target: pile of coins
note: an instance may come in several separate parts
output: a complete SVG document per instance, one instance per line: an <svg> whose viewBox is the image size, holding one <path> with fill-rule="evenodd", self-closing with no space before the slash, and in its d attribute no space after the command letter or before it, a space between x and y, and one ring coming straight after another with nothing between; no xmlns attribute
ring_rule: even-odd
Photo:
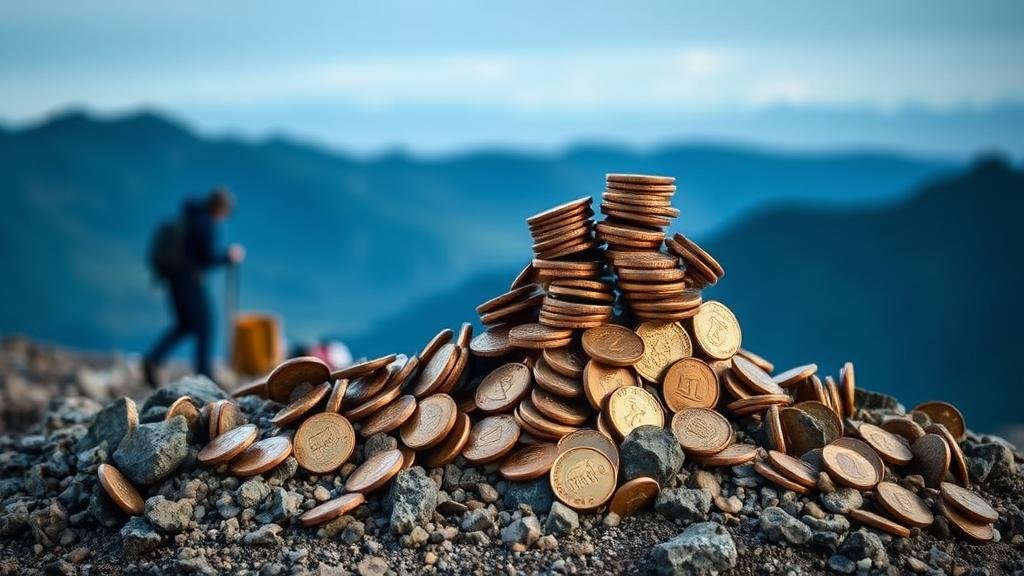
<svg viewBox="0 0 1024 576"><path fill-rule="evenodd" d="M333 371L317 358L295 358L280 365L264 380L241 388L235 395L255 394L284 404L265 438L226 400L200 409L183 398L167 414L182 415L209 439L198 460L241 477L266 472L293 455L301 468L318 475L334 474L357 453L358 438L390 433L400 447L369 456L346 478L344 494L303 514L305 526L328 521L364 503L366 495L385 486L400 470L416 464L437 469L460 458L470 465L491 464L512 483L547 476L557 499L578 510L606 509L622 516L639 512L653 501L662 487L651 477L620 479L620 444L640 427L668 428L689 459L706 468L746 464L771 483L800 494L810 494L825 486L847 486L867 493L868 506L848 513L852 520L902 537L933 522L936 514L945 515L953 529L972 542L990 541L998 514L973 491L960 443L966 428L957 408L942 402L923 403L909 413L870 423L858 406L854 366L847 362L833 379L812 363L777 372L773 363L744 347L738 318L721 302L703 299L701 290L720 281L726 272L713 257L684 234L665 235L678 213L670 204L677 187L674 177L608 174L600 208L606 218L595 225L590 197L570 202L527 219L535 258L510 284L508 291L476 307L485 331L474 337L471 325L442 330L415 356L393 354ZM102 484L128 513L138 513L142 502L123 488L131 485L111 466L102 466L99 473ZM919 474L936 503L934 510L903 481L908 474ZM748 432L739 443L734 425Z"/></svg>

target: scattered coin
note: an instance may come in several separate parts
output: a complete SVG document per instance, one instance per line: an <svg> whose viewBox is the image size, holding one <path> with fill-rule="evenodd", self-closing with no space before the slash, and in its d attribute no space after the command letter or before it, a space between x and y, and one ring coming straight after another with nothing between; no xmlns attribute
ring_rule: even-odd
<svg viewBox="0 0 1024 576"><path fill-rule="evenodd" d="M340 413L342 408L344 398L349 381L348 379L338 379L334 381L331 393L326 404L325 411L329 412Z"/></svg>
<svg viewBox="0 0 1024 576"><path fill-rule="evenodd" d="M564 398L539 387L533 389L530 394L531 402L541 414L557 422L570 426L581 426L592 416L593 412L587 403Z"/></svg>
<svg viewBox="0 0 1024 576"><path fill-rule="evenodd" d="M685 452L700 456L707 456L722 452L733 440L733 430L728 420L716 411L705 408L687 408L675 414L672 419L671 426L673 432Z"/></svg>
<svg viewBox="0 0 1024 576"><path fill-rule="evenodd" d="M732 360L735 373L746 386L760 394L769 395L783 395L787 392L769 375L752 362L741 356L734 356Z"/></svg>
<svg viewBox="0 0 1024 576"><path fill-rule="evenodd" d="M627 368L623 368L608 366L592 360L587 363L583 373L583 389L587 399L594 408L599 410L603 408L606 398L615 390L624 386L635 386L637 382L633 372Z"/></svg>
<svg viewBox="0 0 1024 576"><path fill-rule="evenodd" d="M793 492L804 494L809 492L810 488L793 481L788 477L782 474L771 465L761 460L758 460L753 463L753 469L756 473L775 484Z"/></svg>
<svg viewBox="0 0 1024 576"><path fill-rule="evenodd" d="M965 457L958 442L943 424L936 423L932 423L925 428L925 432L937 434L945 440L950 450L950 470L959 483L966 488L970 488L970 476Z"/></svg>
<svg viewBox="0 0 1024 576"><path fill-rule="evenodd" d="M840 370L840 394L842 398L845 416L852 417L855 411L855 379L854 366L852 362L846 362Z"/></svg>
<svg viewBox="0 0 1024 576"><path fill-rule="evenodd" d="M861 440L851 437L841 437L832 442L832 444L852 450L865 458L869 463L875 472L875 476L880 480L884 478L886 474L886 468L884 462L875 450Z"/></svg>
<svg viewBox="0 0 1024 576"><path fill-rule="evenodd" d="M189 396L182 396L173 402L168 408L164 419L169 420L179 415L183 416L186 420L189 428L193 433L200 429L201 419L200 409L196 405Z"/></svg>
<svg viewBox="0 0 1024 576"><path fill-rule="evenodd" d="M315 408L331 389L331 384L323 382L309 392L301 396L280 411L273 417L272 422L275 426L282 428L296 421ZM219 419L219 409L216 418Z"/></svg>
<svg viewBox="0 0 1024 576"><path fill-rule="evenodd" d="M844 485L861 490L868 490L877 484L881 479L868 459L856 451L848 447L832 443L822 448L822 462L823 466L833 479Z"/></svg>
<svg viewBox="0 0 1024 576"><path fill-rule="evenodd" d="M348 408L360 405L381 393L389 384L392 378L400 369L396 366L386 366L378 369L368 374L363 375L350 381L345 393L343 404Z"/></svg>
<svg viewBox="0 0 1024 576"><path fill-rule="evenodd" d="M537 409L530 398L526 398L519 405L517 409L517 413L522 420L528 425L529 429L539 433L543 436L556 440L563 436L572 432L576 431L578 427L561 423L547 417Z"/></svg>
<svg viewBox="0 0 1024 576"><path fill-rule="evenodd" d="M918 423L914 422L911 418L903 416L894 416L885 419L882 424L882 428L912 443L912 442L925 435L925 431Z"/></svg>
<svg viewBox="0 0 1024 576"><path fill-rule="evenodd" d="M925 528L931 525L934 520L934 516L929 508L917 495L896 483L883 481L875 487L876 500L890 515L903 524L913 527Z"/></svg>
<svg viewBox="0 0 1024 576"><path fill-rule="evenodd" d="M717 403L719 396L718 378L708 364L696 358L682 358L672 364L664 373L664 378L662 384L662 391L666 405L673 413L686 408L693 407L713 408Z"/></svg>
<svg viewBox="0 0 1024 576"><path fill-rule="evenodd" d="M471 429L469 441L462 451L462 456L472 464L482 464L499 459L513 448L520 435L520 427L516 422L514 418L508 415L497 415L484 418L475 424Z"/></svg>
<svg viewBox="0 0 1024 576"><path fill-rule="evenodd" d="M941 482L939 489L946 504L954 508L957 513L974 522L990 524L998 521L998 513L987 502L975 493L965 488L949 482Z"/></svg>
<svg viewBox="0 0 1024 576"><path fill-rule="evenodd" d="M613 391L607 398L607 413L608 421L614 430L620 437L625 438L631 431L640 426L649 425L660 427L664 427L664 414L661 406L656 397L639 386L624 386Z"/></svg>
<svg viewBox="0 0 1024 576"><path fill-rule="evenodd" d="M446 394L436 394L421 400L412 416L401 426L400 433L403 444L415 450L420 450L433 447L443 441L455 424L458 411L454 400Z"/></svg>
<svg viewBox="0 0 1024 576"><path fill-rule="evenodd" d="M733 444L719 452L705 456L695 456L695 460L701 465L707 467L735 466L747 463L752 461L758 456L758 447L750 444L740 443L742 444Z"/></svg>
<svg viewBox="0 0 1024 576"><path fill-rule="evenodd" d="M721 303L716 301L706 301L700 305L699 310L693 318L693 336L697 344L709 357L717 359L727 359L734 356L740 348L742 338L739 325L733 313Z"/></svg>
<svg viewBox="0 0 1024 576"><path fill-rule="evenodd" d="M354 492L345 494L341 496L327 501L303 513L299 518L300 522L307 527L319 525L344 515L361 505L365 502L365 498L362 493Z"/></svg>
<svg viewBox="0 0 1024 576"><path fill-rule="evenodd" d="M301 467L315 474L327 474L336 470L349 460L355 448L356 438L352 426L346 418L334 412L323 412L314 415L304 421L297 429L293 441L295 459Z"/></svg>
<svg viewBox="0 0 1024 576"><path fill-rule="evenodd" d="M810 464L781 452L773 450L768 451L767 461L774 469L794 482L812 490L817 486L819 470Z"/></svg>
<svg viewBox="0 0 1024 576"><path fill-rule="evenodd" d="M98 478L104 490L114 503L125 513L132 516L141 516L145 511L145 503L138 491L118 469L111 465L103 463L97 468Z"/></svg>
<svg viewBox="0 0 1024 576"><path fill-rule="evenodd" d="M367 459L351 473L346 482L345 489L349 492L358 492L365 495L378 489L392 479L401 469L404 462L404 455L399 449L393 449L377 453Z"/></svg>
<svg viewBox="0 0 1024 576"><path fill-rule="evenodd" d="M818 368L816 364L809 364L795 367L772 377L773 381L779 386L783 388L787 388L796 384L808 378L816 373ZM740 358L746 359L741 356Z"/></svg>
<svg viewBox="0 0 1024 576"><path fill-rule="evenodd" d="M783 453L787 453L787 446L781 422L779 409L777 405L771 405L765 412L763 418L764 426L767 430L767 438L772 447L777 451Z"/></svg>
<svg viewBox="0 0 1024 576"><path fill-rule="evenodd" d="M560 396L573 398L585 395L582 382L576 377L566 375L553 369L546 355L537 360L533 368L533 376L538 386ZM549 348L545 353L551 350Z"/></svg>
<svg viewBox="0 0 1024 576"><path fill-rule="evenodd" d="M928 415L932 422L939 423L945 426L957 441L964 439L966 427L963 416L957 408L948 403L939 401L933 401L931 402L926 402L915 407L912 411L922 412Z"/></svg>
<svg viewBox="0 0 1024 576"><path fill-rule="evenodd" d="M910 448L901 438L876 425L865 422L858 427L858 433L862 439L878 453L887 463L898 466L909 464L914 458Z"/></svg>
<svg viewBox="0 0 1024 576"><path fill-rule="evenodd" d="M584 331L582 338L582 345L585 352L592 358L608 366L627 367L633 365L641 359L644 353L644 341L634 332L624 327L616 325L606 325Z"/></svg>
<svg viewBox="0 0 1024 576"><path fill-rule="evenodd" d="M555 328L538 323L529 323L516 326L509 331L509 340L512 345L520 348L539 349L550 347L559 347L551 344L557 342L562 342L572 337L572 330Z"/></svg>
<svg viewBox="0 0 1024 576"><path fill-rule="evenodd" d="M864 525L872 527L902 538L908 538L910 535L910 530L906 527L896 523L889 519L869 511L862 509L851 509L846 513L849 517Z"/></svg>
<svg viewBox="0 0 1024 576"><path fill-rule="evenodd" d="M401 395L402 387L400 382L388 383L386 388L381 389L376 395L356 406L350 408L342 413L346 418L354 422L363 420L379 412Z"/></svg>
<svg viewBox="0 0 1024 576"><path fill-rule="evenodd" d="M455 344L450 342L442 345L430 357L424 366L413 389L413 395L420 399L434 392L444 383L446 378L455 365L458 354L458 350Z"/></svg>
<svg viewBox="0 0 1024 576"><path fill-rule="evenodd" d="M238 386L232 393L232 396L236 398L253 395L265 398L268 397L268 392L266 380L255 380Z"/></svg>
<svg viewBox="0 0 1024 576"><path fill-rule="evenodd" d="M615 490L617 470L603 453L595 449L584 447L574 447L560 454L552 466L550 473L550 483L555 496L566 505L577 510L590 510L601 506L611 498Z"/></svg>
<svg viewBox="0 0 1024 576"><path fill-rule="evenodd" d="M428 468L444 467L458 456L470 439L471 422L470 417L465 413L461 412L457 415L455 425L442 442L430 449L420 453L420 458L424 466Z"/></svg>
<svg viewBox="0 0 1024 576"><path fill-rule="evenodd" d="M532 383L531 371L526 365L516 362L511 362L498 367L482 379L475 393L475 404L482 411L488 413L506 412L514 408L529 391Z"/></svg>
<svg viewBox="0 0 1024 576"><path fill-rule="evenodd" d="M474 355L486 358L495 357L499 357L512 353L515 348L511 343L509 339L509 332L513 326L503 324L490 327L485 331L474 337L470 344L470 349Z"/></svg>
<svg viewBox="0 0 1024 576"><path fill-rule="evenodd" d="M617 445L605 434L595 430L589 429L581 429L562 437L557 444L560 453L576 447L587 447L595 449L603 453L612 463L618 470L620 458Z"/></svg>
<svg viewBox="0 0 1024 576"><path fill-rule="evenodd" d="M217 431L218 435L223 434L228 431L241 425L245 424L245 419L237 405L229 401L225 401L222 405L218 413L217 422ZM196 420L198 421L199 414L197 409L195 416Z"/></svg>
<svg viewBox="0 0 1024 576"><path fill-rule="evenodd" d="M958 509L954 508L947 500L943 500L940 504L940 510L947 520L949 525L958 533L966 539L976 544L981 544L989 542L994 539L994 533L991 524L988 524L975 522L959 513Z"/></svg>
<svg viewBox="0 0 1024 576"><path fill-rule="evenodd" d="M271 470L286 460L292 454L292 442L287 436L275 436L258 441L251 445L231 462L230 469L235 476L246 477L264 473Z"/></svg>
<svg viewBox="0 0 1024 576"><path fill-rule="evenodd" d="M573 348L566 348L550 349L543 350L542 355L543 360L550 368L553 371L569 378L578 379L582 377L586 359L579 351Z"/></svg>
<svg viewBox="0 0 1024 576"><path fill-rule="evenodd" d="M951 460L951 454L949 445L941 435L928 433L915 441L911 448L914 455L913 463L925 480L926 485L933 488L938 488L948 472Z"/></svg>
<svg viewBox="0 0 1024 576"><path fill-rule="evenodd" d="M749 350L743 348L739 348L736 354L745 358L756 365L764 371L769 374L773 373L775 368L774 364L761 356Z"/></svg>
<svg viewBox="0 0 1024 576"><path fill-rule="evenodd" d="M385 356L352 364L330 374L330 380L347 379L352 380L369 374L386 367L396 360L398 354L390 354Z"/></svg>
<svg viewBox="0 0 1024 576"><path fill-rule="evenodd" d="M644 351L642 357L634 366L640 376L648 381L657 383L662 381L662 377L668 368L675 362L681 359L692 355L692 344L686 331L676 322L648 322L640 322L635 331L644 343Z"/></svg>
<svg viewBox="0 0 1024 576"><path fill-rule="evenodd" d="M315 357L305 356L287 360L276 367L267 378L267 392L270 399L280 403L287 403L293 389L302 384L307 384L315 386L327 381L331 378L330 368L321 360Z"/></svg>
<svg viewBox="0 0 1024 576"><path fill-rule="evenodd" d="M623 518L634 514L642 510L651 504L660 492L660 485L655 479L647 477L638 477L624 483L614 493L609 504L609 510Z"/></svg>
<svg viewBox="0 0 1024 576"><path fill-rule="evenodd" d="M198 454L197 458L199 462L205 465L215 465L232 460L236 456L242 453L255 442L258 436L258 428L252 424L247 424L232 429L212 439Z"/></svg>
<svg viewBox="0 0 1024 576"><path fill-rule="evenodd" d="M508 481L523 481L535 479L547 474L560 452L557 445L553 443L541 443L520 448L507 456L500 466L499 471Z"/></svg>

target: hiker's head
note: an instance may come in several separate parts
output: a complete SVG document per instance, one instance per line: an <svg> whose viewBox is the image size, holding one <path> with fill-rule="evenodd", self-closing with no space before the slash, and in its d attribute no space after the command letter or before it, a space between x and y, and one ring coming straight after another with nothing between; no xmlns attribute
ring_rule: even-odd
<svg viewBox="0 0 1024 576"><path fill-rule="evenodd" d="M224 187L216 187L210 191L206 201L208 209L213 218L218 219L223 219L230 215L234 207L234 199L230 191Z"/></svg>

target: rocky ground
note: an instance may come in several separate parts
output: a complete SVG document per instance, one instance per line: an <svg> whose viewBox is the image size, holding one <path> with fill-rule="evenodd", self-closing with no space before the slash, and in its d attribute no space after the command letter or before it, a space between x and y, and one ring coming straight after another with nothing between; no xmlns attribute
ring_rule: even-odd
<svg viewBox="0 0 1024 576"><path fill-rule="evenodd" d="M443 469L409 468L350 515L315 528L303 528L296 520L299 513L341 493L345 478L366 455L396 446L395 440L382 434L367 441L337 476L316 477L299 470L293 458L265 476L246 479L195 465L196 445L189 442L187 429L162 419L166 405L183 393L206 399L224 395L204 379L184 379L162 389L138 404L144 434L121 444L117 427L119 403L103 404L123 392L115 385L102 394L81 384L82 369L107 374L123 370L122 390L145 397L136 372L122 359L79 356L21 341L6 341L2 347L4 434L0 436L0 574L204 574L227 573L254 574L532 574L536 573L793 574L843 573L1012 574L1024 569L1024 485L1019 454L998 438L971 434L962 444L978 491L998 509L997 542L979 547L953 537L941 516L928 531L914 530L910 539L893 538L850 522L842 512L867 504L857 491L840 489L804 497L766 484L748 465L705 471L685 459L670 433L651 428L637 430L622 444L623 468L661 479L664 487L652 510L627 519L604 513L578 514L554 501L547 478L525 483L504 482L493 467L474 468L459 460ZM155 479L146 492L146 515L128 519L106 497L96 480L96 468L120 450L119 461L145 462L130 473ZM238 401L249 420L266 432L279 405L249 396ZM7 403L27 390L65 393L45 402L42 413L20 414ZM892 398L871 395L879 413L901 409ZM936 497L911 475L906 483L932 504ZM760 433L754 423L739 436Z"/></svg>

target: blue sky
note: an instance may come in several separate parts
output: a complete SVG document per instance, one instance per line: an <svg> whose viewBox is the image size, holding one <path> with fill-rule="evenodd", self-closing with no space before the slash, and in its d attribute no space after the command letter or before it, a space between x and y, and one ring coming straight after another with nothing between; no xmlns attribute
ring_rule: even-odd
<svg viewBox="0 0 1024 576"><path fill-rule="evenodd" d="M551 148L593 139L645 146L673 139L736 140L778 146L818 148L872 146L963 156L989 146L1024 153L1024 2L940 0L897 2L548 2L480 3L460 2L282 3L260 2L178 2L161 5L121 1L0 5L0 120L9 125L29 124L72 105L112 114L145 107L162 109L207 132L257 136L285 133L359 152L399 146L426 153L488 145Z"/></svg>

